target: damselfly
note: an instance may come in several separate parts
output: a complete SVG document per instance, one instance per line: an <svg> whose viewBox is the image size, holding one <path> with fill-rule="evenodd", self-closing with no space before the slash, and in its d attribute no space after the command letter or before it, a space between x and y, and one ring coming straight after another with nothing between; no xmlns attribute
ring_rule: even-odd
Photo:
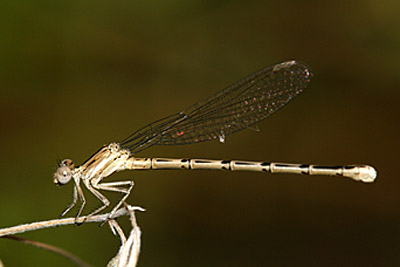
<svg viewBox="0 0 400 267"><path fill-rule="evenodd" d="M60 218L70 211L79 198L82 203L76 217L77 222L86 202L80 184L81 180L89 191L101 201L103 205L85 217L87 218L98 213L110 205L110 201L98 190L119 192L124 194L121 200L115 205L110 214L110 218L128 197L134 185L134 181L123 181L103 183L101 181L115 172L126 170L175 169L215 169L235 171L256 171L274 173L287 173L313 175L341 176L368 183L373 182L377 174L373 167L366 165L328 166L297 164L259 162L253 161L231 160L149 158L135 158L136 153L155 145L182 145L214 140L225 142L226 136L252 126L271 115L286 105L304 90L308 85L312 77L312 72L306 64L296 61L287 61L267 67L247 76L230 86L180 112L151 123L132 134L122 141L103 146L82 165L75 167L71 159L66 159L60 162L58 169L54 175L54 182L59 185L63 185L73 179L75 183L73 191L73 201L61 215Z"/></svg>

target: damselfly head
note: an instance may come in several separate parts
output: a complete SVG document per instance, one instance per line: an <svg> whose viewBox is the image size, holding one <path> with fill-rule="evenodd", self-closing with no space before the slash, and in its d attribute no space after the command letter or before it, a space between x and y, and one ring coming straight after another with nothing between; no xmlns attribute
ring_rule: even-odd
<svg viewBox="0 0 400 267"><path fill-rule="evenodd" d="M74 167L74 165L73 161L69 159L62 160L55 174L54 175L54 183L58 185L62 185L66 184L71 180L72 176L72 171Z"/></svg>

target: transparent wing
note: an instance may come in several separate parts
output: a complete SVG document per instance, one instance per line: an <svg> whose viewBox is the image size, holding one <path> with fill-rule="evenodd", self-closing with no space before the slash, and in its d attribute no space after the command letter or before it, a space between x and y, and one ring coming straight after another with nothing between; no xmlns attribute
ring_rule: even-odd
<svg viewBox="0 0 400 267"><path fill-rule="evenodd" d="M214 140L224 141L226 136L243 129L246 129L276 112L288 103L306 88L312 77L312 72L306 64L295 61L288 61L266 67L248 76L228 87L180 112L147 125L120 142L121 147L128 149L134 154L155 145L182 145Z"/></svg>

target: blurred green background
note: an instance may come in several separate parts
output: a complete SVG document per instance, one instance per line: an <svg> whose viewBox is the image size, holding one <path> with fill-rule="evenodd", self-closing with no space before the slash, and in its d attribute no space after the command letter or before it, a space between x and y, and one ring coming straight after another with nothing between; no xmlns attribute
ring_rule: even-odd
<svg viewBox="0 0 400 267"><path fill-rule="evenodd" d="M136 215L143 234L142 252L138 266L395 266L400 264L400 181L397 166L399 157L400 41L399 0L311 1L43 1L1 1L0 6L0 122L1 126L0 191L0 228L35 221L56 218L72 199L72 184L58 188L51 182L58 158L71 158L79 165L103 144L120 140L145 124L179 111L264 66L290 59L302 60L312 67L315 77L307 90L286 108L259 125L261 132L246 130L228 137L226 144L211 142L179 147L153 147L137 156L216 158L327 164L368 163L378 168L378 181L374 184L363 184L340 178L273 175L258 173L203 171L172 171L122 172L107 180L133 179L136 184L128 203L146 208L147 212ZM107 228L89 225L71 226L26 233L21 236L59 246L70 251L95 266L103 266L117 253L119 241ZM0 240L0 258L6 266L72 266L66 260L49 252L8 240ZM86 192L89 202L86 213L98 207L99 203ZM119 220L128 232L129 221L124 218ZM119 194L107 194L114 203L119 198Z"/></svg>

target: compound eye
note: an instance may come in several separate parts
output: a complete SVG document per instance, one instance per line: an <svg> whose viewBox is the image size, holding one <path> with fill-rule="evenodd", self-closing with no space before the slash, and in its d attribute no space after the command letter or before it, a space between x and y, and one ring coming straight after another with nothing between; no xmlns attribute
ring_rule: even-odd
<svg viewBox="0 0 400 267"><path fill-rule="evenodd" d="M72 178L72 174L70 166L73 166L73 164L71 160L64 160L60 165L60 166L57 170L57 171L54 175L54 183L61 185L67 184L71 179Z"/></svg>
<svg viewBox="0 0 400 267"><path fill-rule="evenodd" d="M74 164L72 160L68 159L64 159L61 163L60 166L66 166L70 168L71 169L72 169L74 168Z"/></svg>

